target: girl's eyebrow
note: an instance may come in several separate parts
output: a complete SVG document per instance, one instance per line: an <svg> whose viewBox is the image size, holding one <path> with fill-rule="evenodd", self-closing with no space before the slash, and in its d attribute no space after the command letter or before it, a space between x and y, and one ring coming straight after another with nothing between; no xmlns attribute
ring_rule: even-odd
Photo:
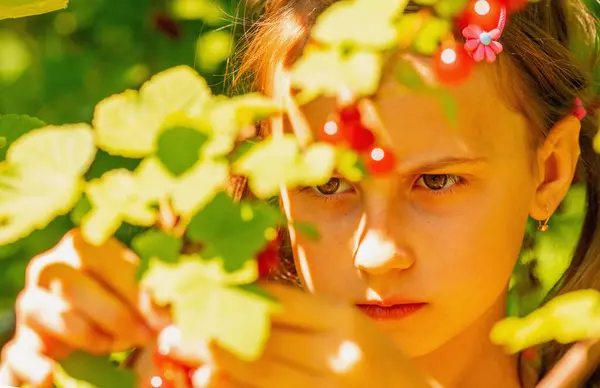
<svg viewBox="0 0 600 388"><path fill-rule="evenodd" d="M401 162L398 170L403 173L412 174L422 174L428 172L442 169L450 166L469 165L480 164L486 162L488 158L480 157L464 157L448 156L442 158L418 164L412 166L408 163L403 165Z"/></svg>

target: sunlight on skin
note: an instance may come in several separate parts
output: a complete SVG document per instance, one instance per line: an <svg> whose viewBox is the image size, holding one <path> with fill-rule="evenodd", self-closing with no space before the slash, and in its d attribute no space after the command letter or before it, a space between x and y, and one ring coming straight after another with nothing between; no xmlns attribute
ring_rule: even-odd
<svg viewBox="0 0 600 388"><path fill-rule="evenodd" d="M362 358L362 353L359 347L353 341L345 340L340 344L338 352L336 355L329 358L329 364L333 371L339 374L344 374L350 371L352 371L355 366Z"/></svg>
<svg viewBox="0 0 600 388"><path fill-rule="evenodd" d="M173 347L181 343L182 338L182 334L180 329L174 325L170 325L161 331L158 338L159 350L160 354L168 354Z"/></svg>
<svg viewBox="0 0 600 388"><path fill-rule="evenodd" d="M214 372L213 368L209 365L205 365L197 369L192 378L194 387L205 387L209 385L213 376Z"/></svg>
<svg viewBox="0 0 600 388"><path fill-rule="evenodd" d="M351 244L351 250L354 254L355 257L357 252L360 246L361 241L363 238L365 234L366 224L366 216L367 215L363 214L360 220L353 237Z"/></svg>

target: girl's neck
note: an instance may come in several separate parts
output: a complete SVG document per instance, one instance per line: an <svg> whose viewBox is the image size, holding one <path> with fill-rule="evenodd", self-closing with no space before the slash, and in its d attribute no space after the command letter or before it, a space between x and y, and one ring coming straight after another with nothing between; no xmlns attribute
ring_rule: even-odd
<svg viewBox="0 0 600 388"><path fill-rule="evenodd" d="M508 355L499 347L491 343L489 339L489 334L494 323L501 319L505 316L506 296L502 295L494 305L479 319L469 327L445 344L431 353L414 360L428 374L436 379L443 388L464 388L487 387L517 388L521 386L518 374L518 357Z"/></svg>

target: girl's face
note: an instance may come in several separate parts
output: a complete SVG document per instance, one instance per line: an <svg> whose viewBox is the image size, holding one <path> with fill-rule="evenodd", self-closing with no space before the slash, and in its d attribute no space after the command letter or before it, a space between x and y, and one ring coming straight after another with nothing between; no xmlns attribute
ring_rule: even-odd
<svg viewBox="0 0 600 388"><path fill-rule="evenodd" d="M405 318L377 321L378 325L392 336L408 355L414 357L431 352L484 316L503 314L509 278L519 253L529 212L538 186L535 164L536 159L525 121L521 115L509 109L492 84L492 76L483 65L467 83L450 90L458 105L458 126L452 126L437 100L430 96L406 91L392 80L384 81L380 92L374 101L397 159L397 171L387 176L366 179L355 185L336 177L326 185L299 189L289 193L289 213L294 220L313 224L321 233L320 241L314 241L299 232L293 234L296 267L305 287L312 292L331 296L355 304L382 301L395 303L424 302L424 307ZM323 125L335 109L333 100L320 99L303 108L313 129Z"/></svg>

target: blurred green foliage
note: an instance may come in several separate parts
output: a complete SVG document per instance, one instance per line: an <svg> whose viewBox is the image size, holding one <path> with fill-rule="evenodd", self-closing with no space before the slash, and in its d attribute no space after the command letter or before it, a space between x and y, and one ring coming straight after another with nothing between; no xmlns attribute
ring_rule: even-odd
<svg viewBox="0 0 600 388"><path fill-rule="evenodd" d="M66 10L32 17L0 21L0 114L14 113L31 115L49 123L56 124L91 121L94 106L106 97L129 88L136 89L153 74L177 65L184 64L195 67L208 81L215 92L221 92L224 84L225 60L233 49L234 20L243 12L242 2L229 0L72 0Z"/></svg>

